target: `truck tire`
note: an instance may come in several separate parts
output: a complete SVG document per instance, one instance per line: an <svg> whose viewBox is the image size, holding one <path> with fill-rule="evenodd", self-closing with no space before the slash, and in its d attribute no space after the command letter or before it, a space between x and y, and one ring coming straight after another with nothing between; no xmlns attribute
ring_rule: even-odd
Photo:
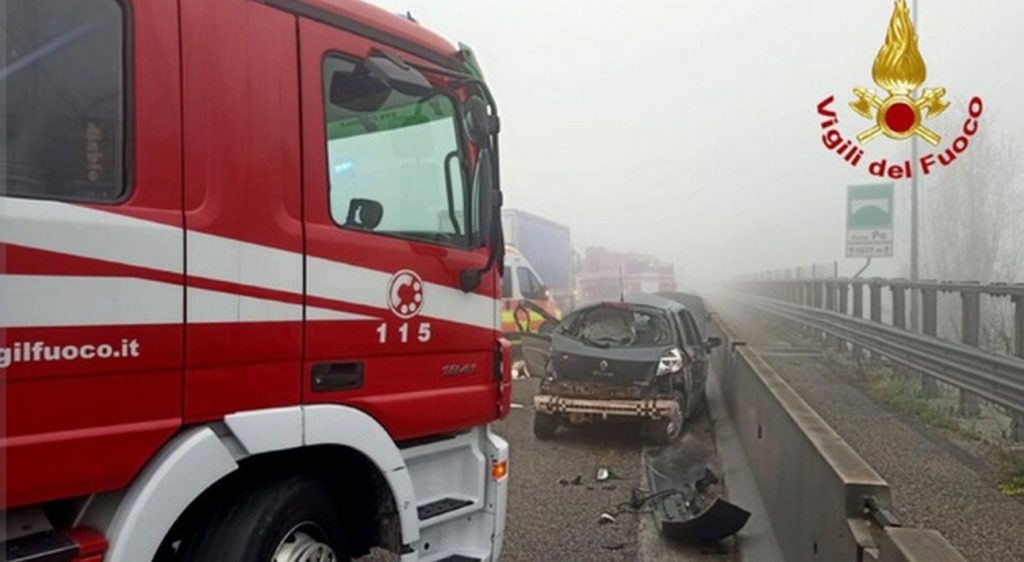
<svg viewBox="0 0 1024 562"><path fill-rule="evenodd" d="M293 476L250 488L243 489L235 501L222 506L206 521L198 525L193 536L185 540L182 560L186 562L347 562L351 559L346 553L342 521L332 491L321 482L309 476Z"/></svg>
<svg viewBox="0 0 1024 562"><path fill-rule="evenodd" d="M534 418L533 428L535 436L542 441L553 437L560 424L560 420L558 416L535 411Z"/></svg>

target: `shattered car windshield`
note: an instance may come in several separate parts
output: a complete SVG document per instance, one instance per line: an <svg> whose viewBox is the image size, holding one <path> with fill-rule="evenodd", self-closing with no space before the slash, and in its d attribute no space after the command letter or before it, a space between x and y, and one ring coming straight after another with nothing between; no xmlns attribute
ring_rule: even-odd
<svg viewBox="0 0 1024 562"><path fill-rule="evenodd" d="M664 315L658 312L639 309L606 306L595 308L582 313L579 318L563 329L563 334L587 344L603 347L644 347L666 345L672 342L670 326Z"/></svg>

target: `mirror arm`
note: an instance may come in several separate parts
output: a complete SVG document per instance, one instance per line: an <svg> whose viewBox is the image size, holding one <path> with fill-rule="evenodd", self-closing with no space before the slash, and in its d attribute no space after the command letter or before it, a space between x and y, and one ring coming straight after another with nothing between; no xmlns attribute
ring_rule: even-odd
<svg viewBox="0 0 1024 562"><path fill-rule="evenodd" d="M460 288L466 293L471 292L480 286L483 274L490 270L496 263L504 263L505 250L500 210L502 206L502 194L500 186L498 131L494 131L491 136L493 171L493 182L495 194L497 198L496 204L492 206L491 212L497 216L492 221L492 230L490 250L486 264L481 269L465 269L460 274ZM491 109L491 116L499 125L497 106L489 88L484 81L474 78L469 78L454 82L453 86L457 88L472 84L479 87Z"/></svg>

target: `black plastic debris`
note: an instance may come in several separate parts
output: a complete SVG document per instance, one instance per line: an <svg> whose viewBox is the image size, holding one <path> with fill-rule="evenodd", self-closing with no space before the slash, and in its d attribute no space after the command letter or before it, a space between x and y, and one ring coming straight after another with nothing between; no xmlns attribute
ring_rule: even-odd
<svg viewBox="0 0 1024 562"><path fill-rule="evenodd" d="M667 466L656 457L644 454L644 465L650 491L646 496L634 491L631 506L637 509L643 506L650 508L660 532L670 538L701 543L715 543L735 534L743 528L750 516L749 512L721 498L722 482L703 462L685 466L671 465Z"/></svg>

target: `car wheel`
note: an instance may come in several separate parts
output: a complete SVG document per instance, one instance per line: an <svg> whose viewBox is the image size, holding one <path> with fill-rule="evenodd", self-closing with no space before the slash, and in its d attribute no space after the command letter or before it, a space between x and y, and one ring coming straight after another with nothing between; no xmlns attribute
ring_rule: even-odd
<svg viewBox="0 0 1024 562"><path fill-rule="evenodd" d="M539 412L535 412L534 417L533 429L536 437L542 440L549 439L553 437L560 424L560 420L558 416Z"/></svg>
<svg viewBox="0 0 1024 562"><path fill-rule="evenodd" d="M343 526L332 491L320 481L306 476L296 476L247 489L234 502L221 506L205 524L198 525L196 533L185 542L182 560L189 562L344 562L351 561L344 548Z"/></svg>

